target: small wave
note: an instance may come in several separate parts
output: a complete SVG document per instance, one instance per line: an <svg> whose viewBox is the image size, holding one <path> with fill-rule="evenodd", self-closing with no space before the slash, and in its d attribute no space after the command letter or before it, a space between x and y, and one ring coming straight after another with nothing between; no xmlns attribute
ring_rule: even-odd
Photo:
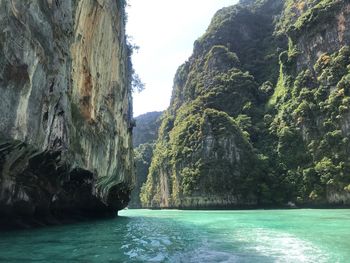
<svg viewBox="0 0 350 263"><path fill-rule="evenodd" d="M300 239L293 235L277 231L258 228L259 229L247 229L241 230L235 233L235 240L245 244L245 250L255 252L259 254L268 256L274 258L274 262L289 262L308 263L319 262L317 263L329 262L328 255L324 253L321 249L317 247L310 242Z"/></svg>
<svg viewBox="0 0 350 263"><path fill-rule="evenodd" d="M217 251L212 251L205 249L199 249L199 250L188 252L183 254L175 255L171 257L169 262L180 263L184 262L192 263L213 262L227 263L242 262L238 260L241 258L230 253Z"/></svg>

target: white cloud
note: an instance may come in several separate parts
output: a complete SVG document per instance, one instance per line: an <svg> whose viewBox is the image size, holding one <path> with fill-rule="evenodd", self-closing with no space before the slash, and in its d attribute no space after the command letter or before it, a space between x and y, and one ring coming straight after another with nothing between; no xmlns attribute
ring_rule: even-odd
<svg viewBox="0 0 350 263"><path fill-rule="evenodd" d="M172 88L174 75L177 69L192 53L193 42L204 33L212 17L219 8L235 4L238 0L129 0L130 7L127 10L128 16L127 33L140 48L139 52L133 56L133 60L134 68L146 85L145 91L134 95L134 115L136 116L149 111L158 111L166 109L169 104Z"/></svg>

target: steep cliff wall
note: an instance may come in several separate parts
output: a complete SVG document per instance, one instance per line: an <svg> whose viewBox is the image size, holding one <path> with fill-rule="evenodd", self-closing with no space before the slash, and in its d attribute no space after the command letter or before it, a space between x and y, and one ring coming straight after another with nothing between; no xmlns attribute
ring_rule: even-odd
<svg viewBox="0 0 350 263"><path fill-rule="evenodd" d="M106 0L55 0L36 0L32 1L14 0L0 0L0 7L0 186L0 211L2 219L41 217L50 215L83 214L97 215L121 209L127 205L128 197L132 182L133 166L131 129L132 106L130 87L130 71L129 52L126 42L124 28L124 1Z"/></svg>
<svg viewBox="0 0 350 263"><path fill-rule="evenodd" d="M130 196L130 201L128 207L131 208L140 208L142 207L140 198L140 194L142 185L146 182L149 169L152 159L155 145L155 141L139 145L137 148L134 149L135 174L135 184Z"/></svg>
<svg viewBox="0 0 350 263"><path fill-rule="evenodd" d="M139 145L147 143L151 143L157 140L158 132L161 122L161 116L163 112L150 112L141 115L135 118L136 124L135 128L133 130L133 143L134 147L138 147Z"/></svg>
<svg viewBox="0 0 350 263"><path fill-rule="evenodd" d="M277 136L276 148L277 146L278 161L288 164L280 169L281 173L289 174L287 181L292 185L290 189L291 193L300 203L325 204L350 204L349 193L350 174L349 143L349 117L350 95L349 91L350 39L350 1L324 0L322 1L288 1L280 22L280 30L289 38L289 49L281 54L280 59L281 68L279 82L269 105L277 110L277 114L270 126L270 131ZM296 147L292 145L293 141L299 141L302 147Z"/></svg>
<svg viewBox="0 0 350 263"><path fill-rule="evenodd" d="M349 1L333 0L290 0L286 1L266 0L243 0L238 5L218 10L205 34L195 42L193 54L185 64L181 66L176 73L171 104L164 116L147 180L142 189L141 197L144 207L172 207L193 208L285 205L290 201L302 205L350 205L349 111L350 13Z"/></svg>
<svg viewBox="0 0 350 263"><path fill-rule="evenodd" d="M257 169L258 155L251 144L254 139L242 128L258 122L262 117L260 113L252 114L261 103L262 93L258 87L267 80L276 81L278 77L278 56L275 51L280 47L286 47L286 42L273 38L274 24L274 14L279 13L282 7L282 1L269 1L254 9L250 8L249 4L233 6L218 11L205 34L195 42L193 54L186 63L179 68L176 74L170 107L164 116L147 181L142 190L141 199L145 207L170 207L193 208L255 206L259 203L258 188L261 179Z"/></svg>
<svg viewBox="0 0 350 263"><path fill-rule="evenodd" d="M146 182L149 168L152 160L155 143L157 139L159 127L161 123L161 116L163 112L150 112L139 116L135 118L136 122L136 125L133 131L134 156L135 168L135 182L134 187L131 193L130 200L128 207L131 208L141 208L140 193L142 185Z"/></svg>

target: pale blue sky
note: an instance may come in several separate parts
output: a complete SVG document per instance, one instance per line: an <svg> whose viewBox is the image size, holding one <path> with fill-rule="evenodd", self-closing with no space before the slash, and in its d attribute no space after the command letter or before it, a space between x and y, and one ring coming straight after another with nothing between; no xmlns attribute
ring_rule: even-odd
<svg viewBox="0 0 350 263"><path fill-rule="evenodd" d="M134 68L142 80L146 85L146 89L142 92L138 94L134 94L134 116L153 111L161 111L166 109L169 105L175 72L180 65L185 62L192 52L193 46L193 42L204 33L216 11L223 7L235 4L238 0L128 0L129 6L127 10L128 15L127 34L132 37L132 42L139 46L140 50L134 54L133 59Z"/></svg>

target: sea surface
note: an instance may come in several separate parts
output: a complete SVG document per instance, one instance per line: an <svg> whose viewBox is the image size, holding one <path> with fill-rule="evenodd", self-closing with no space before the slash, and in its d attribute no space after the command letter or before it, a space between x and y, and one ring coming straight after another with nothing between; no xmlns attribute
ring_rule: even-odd
<svg viewBox="0 0 350 263"><path fill-rule="evenodd" d="M258 263L263 262L313 262L317 263L328 262L333 263L337 262L342 263L350 262L350 210L269 210L223 211L130 210L119 211L119 217L115 219L61 226L50 227L39 229L0 233L0 262L128 262L235 262Z"/></svg>

